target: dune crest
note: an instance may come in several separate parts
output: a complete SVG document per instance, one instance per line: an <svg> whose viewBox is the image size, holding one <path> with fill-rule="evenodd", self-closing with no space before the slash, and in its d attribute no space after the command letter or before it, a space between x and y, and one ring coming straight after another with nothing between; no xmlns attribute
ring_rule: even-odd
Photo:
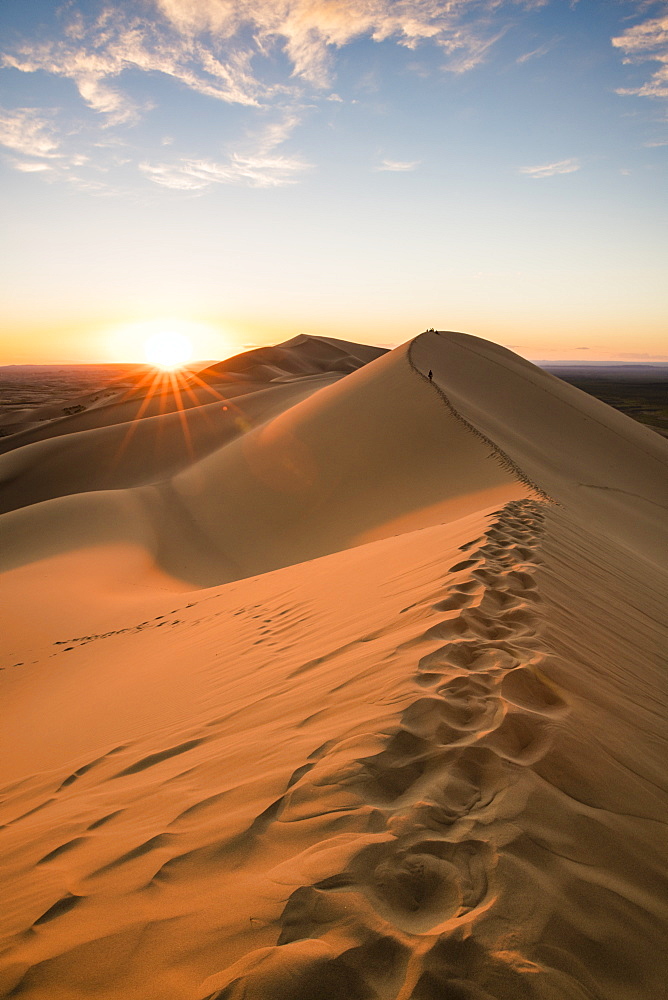
<svg viewBox="0 0 668 1000"><path fill-rule="evenodd" d="M667 806L665 663L668 569L661 549L668 449L660 437L495 345L462 334L429 332L391 352L305 336L210 367L201 381L227 389L226 402L193 404L193 455L176 446L183 424L168 413L142 417L112 477L104 461L128 430L113 405L94 428L54 434L4 455L6 513L0 516L5 647L0 680L5 716L1 740L0 836L6 902L0 917L0 995L36 1000L98 996L116 1000L441 1000L446 996L501 1000L631 1000L662 995L666 976L662 931L668 917L664 847ZM151 453L156 427L174 447Z"/></svg>

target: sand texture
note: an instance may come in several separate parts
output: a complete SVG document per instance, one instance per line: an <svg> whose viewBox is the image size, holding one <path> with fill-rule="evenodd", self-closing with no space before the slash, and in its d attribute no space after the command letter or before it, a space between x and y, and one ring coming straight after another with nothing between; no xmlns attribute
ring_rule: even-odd
<svg viewBox="0 0 668 1000"><path fill-rule="evenodd" d="M3 618L0 826L0 996L36 1000L631 1000L665 997L668 972L666 650L668 447L660 436L498 346L462 334L427 332L392 352L306 336L209 367L184 391L142 389L5 437L0 462L0 602Z"/></svg>

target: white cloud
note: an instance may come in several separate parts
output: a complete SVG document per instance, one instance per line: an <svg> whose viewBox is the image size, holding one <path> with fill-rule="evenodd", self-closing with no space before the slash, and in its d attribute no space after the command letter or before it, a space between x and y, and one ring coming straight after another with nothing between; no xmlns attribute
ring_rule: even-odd
<svg viewBox="0 0 668 1000"><path fill-rule="evenodd" d="M90 24L78 19L76 33L67 32L63 39L19 46L15 51L2 53L2 65L28 73L42 71L73 80L84 102L94 111L104 116L108 125L134 124L151 103L140 104L111 83L127 70L140 70L147 73L161 73L172 77L201 94L231 103L256 105L262 89L250 71L251 52L228 52L224 62L220 61L207 45L195 39L184 39L154 22L129 15L120 7L114 10L108 9Z"/></svg>
<svg viewBox="0 0 668 1000"><path fill-rule="evenodd" d="M0 108L0 144L24 155L50 158L58 155L59 144L53 133L51 122L41 112L33 108L23 108L8 110Z"/></svg>
<svg viewBox="0 0 668 1000"><path fill-rule="evenodd" d="M53 170L50 164L39 161L27 161L11 160L13 167L21 172L30 173L35 173Z"/></svg>
<svg viewBox="0 0 668 1000"><path fill-rule="evenodd" d="M625 95L647 96L656 98L668 97L668 15L647 20L627 29L622 35L612 38L612 45L624 52L626 63L659 62L659 67L651 75L648 80L636 87L618 88L617 93Z"/></svg>
<svg viewBox="0 0 668 1000"><path fill-rule="evenodd" d="M536 179L546 178L562 174L567 174L575 172L581 169L581 165L576 158L573 158L536 166L529 166L520 168L520 173L530 176Z"/></svg>
<svg viewBox="0 0 668 1000"><path fill-rule="evenodd" d="M414 171L420 164L420 160L412 161L396 161L384 159L381 164L373 168L377 171L404 172Z"/></svg>
<svg viewBox="0 0 668 1000"><path fill-rule="evenodd" d="M152 181L162 186L176 190L201 191L215 184L240 184L253 187L276 187L295 183L299 174L308 169L310 165L295 157L262 155L244 156L232 153L227 162L220 163L209 159L193 159L183 158L173 164L142 162L139 169Z"/></svg>

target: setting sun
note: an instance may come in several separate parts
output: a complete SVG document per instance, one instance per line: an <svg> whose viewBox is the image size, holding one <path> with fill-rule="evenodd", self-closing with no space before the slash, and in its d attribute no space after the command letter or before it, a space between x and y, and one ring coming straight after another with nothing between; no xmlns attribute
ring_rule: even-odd
<svg viewBox="0 0 668 1000"><path fill-rule="evenodd" d="M154 366L168 370L180 368L192 358L192 345L188 337L174 331L164 331L155 333L144 342L144 351L147 361Z"/></svg>

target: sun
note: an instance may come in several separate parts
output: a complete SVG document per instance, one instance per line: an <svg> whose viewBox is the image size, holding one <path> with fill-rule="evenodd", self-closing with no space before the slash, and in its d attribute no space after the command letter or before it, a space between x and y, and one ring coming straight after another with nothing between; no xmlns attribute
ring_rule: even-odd
<svg viewBox="0 0 668 1000"><path fill-rule="evenodd" d="M144 341L144 353L147 361L154 366L166 370L173 370L183 367L192 357L192 344L188 337L175 331L163 330L153 334Z"/></svg>

